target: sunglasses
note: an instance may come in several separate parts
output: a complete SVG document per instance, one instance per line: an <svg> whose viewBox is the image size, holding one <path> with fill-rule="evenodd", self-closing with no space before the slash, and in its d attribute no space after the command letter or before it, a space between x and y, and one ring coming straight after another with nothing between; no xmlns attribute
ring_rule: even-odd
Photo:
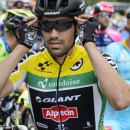
<svg viewBox="0 0 130 130"><path fill-rule="evenodd" d="M53 21L43 20L39 20L38 22L40 27L43 31L48 32L52 31L53 27L54 28L58 31L60 32L70 29L72 26L73 21L74 23L74 19L62 19Z"/></svg>
<svg viewBox="0 0 130 130"><path fill-rule="evenodd" d="M107 16L110 18L111 18L112 14L110 13L100 13L96 14L104 18Z"/></svg>

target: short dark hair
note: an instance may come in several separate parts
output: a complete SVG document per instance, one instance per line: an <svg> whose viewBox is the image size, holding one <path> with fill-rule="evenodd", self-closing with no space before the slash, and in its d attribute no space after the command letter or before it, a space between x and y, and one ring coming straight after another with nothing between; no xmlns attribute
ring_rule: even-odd
<svg viewBox="0 0 130 130"><path fill-rule="evenodd" d="M16 34L17 31L17 28L9 28L11 27L7 25L3 25L5 26L5 34L11 36L15 35L14 34L13 32L14 30Z"/></svg>

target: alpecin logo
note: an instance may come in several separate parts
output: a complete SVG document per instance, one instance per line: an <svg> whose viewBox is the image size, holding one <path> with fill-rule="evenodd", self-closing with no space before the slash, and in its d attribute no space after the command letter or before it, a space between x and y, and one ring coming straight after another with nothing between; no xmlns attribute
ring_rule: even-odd
<svg viewBox="0 0 130 130"><path fill-rule="evenodd" d="M70 118L78 118L77 108L76 107L70 108L65 107L67 106L59 106L60 108L62 122L63 122L69 119ZM57 122L60 122L59 114L58 107L56 106L54 106L50 108L42 108L43 116L43 118L47 119L51 119Z"/></svg>

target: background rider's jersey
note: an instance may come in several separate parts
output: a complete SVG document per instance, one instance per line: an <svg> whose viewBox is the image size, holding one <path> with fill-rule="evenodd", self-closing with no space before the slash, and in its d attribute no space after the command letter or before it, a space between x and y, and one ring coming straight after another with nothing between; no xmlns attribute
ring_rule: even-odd
<svg viewBox="0 0 130 130"><path fill-rule="evenodd" d="M106 28L106 30L101 32L101 30L99 33L96 38L95 44L96 44L98 50L102 52L103 52L104 48L109 44L113 42L117 42L122 41L121 33L115 30L110 28Z"/></svg>
<svg viewBox="0 0 130 130"><path fill-rule="evenodd" d="M1 15L0 18L0 32L1 30L0 34L1 32L3 36L4 34L4 25L3 20L6 14L7 13L5 13Z"/></svg>
<svg viewBox="0 0 130 130"><path fill-rule="evenodd" d="M12 51L7 42L5 38L3 37L1 37L0 40L0 62L2 62Z"/></svg>
<svg viewBox="0 0 130 130"><path fill-rule="evenodd" d="M130 84L130 51L127 47L126 40L123 40L125 41L112 43L110 45L106 46L105 50L103 51L109 53L114 60L117 64L118 68L118 72L123 79L124 79L126 83ZM108 102L106 108L105 113L104 117L105 116L104 122L105 121L109 119L110 121L110 119L112 120L110 125L113 126L118 129L119 128L115 125L118 125L119 125L120 129L126 130L130 129L130 106L127 108L123 110L119 111L115 111L111 106ZM118 123L116 124L116 120ZM113 129L115 130L114 127ZM124 121L124 125L123 123ZM120 126L119 124L120 122ZM108 123L107 125L109 125Z"/></svg>
<svg viewBox="0 0 130 130"><path fill-rule="evenodd" d="M122 36L123 40L124 40L129 37L130 33L128 30L129 29L124 28L126 29L124 29L120 32Z"/></svg>
<svg viewBox="0 0 130 130"><path fill-rule="evenodd" d="M97 78L94 71L93 67L87 54L84 48L78 45L75 45L75 48L71 56L67 56L62 66L59 65L51 56L45 48L45 50L29 52L24 56L14 71L9 78L13 84L15 89L20 86L20 84L24 81L26 82L29 94L30 99L30 105L32 113L36 126L38 130L53 130L57 129L60 130L59 122L60 120L59 115L58 108L56 104L56 95L59 94L57 99L60 110L62 122L62 128L69 130L81 130L85 129L90 130L101 130L103 122L102 123L104 110L106 106L106 98L101 92L99 88ZM109 61L112 66L116 68L116 65L109 55L103 54L104 58ZM58 93L56 92L58 87Z"/></svg>

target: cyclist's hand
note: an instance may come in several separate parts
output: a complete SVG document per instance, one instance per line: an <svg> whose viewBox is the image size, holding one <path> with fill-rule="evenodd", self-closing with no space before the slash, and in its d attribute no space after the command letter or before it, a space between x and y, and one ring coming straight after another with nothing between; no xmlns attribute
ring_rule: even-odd
<svg viewBox="0 0 130 130"><path fill-rule="evenodd" d="M82 14L84 15L80 15L77 17L75 17L75 19L78 25L82 24L91 17L93 17L93 16L86 14Z"/></svg>
<svg viewBox="0 0 130 130"><path fill-rule="evenodd" d="M28 97L28 91L26 90L24 91L23 91L21 95L19 97L17 101L17 103L21 103L21 101L22 99L24 104L22 105L24 105L22 109L23 112L26 108L30 108Z"/></svg>
<svg viewBox="0 0 130 130"><path fill-rule="evenodd" d="M84 22L84 23L79 25L80 30L79 34L79 38L82 42L83 45L88 42L94 42L95 44L96 36L98 35L100 28L101 27L97 21L94 17L90 17L89 19Z"/></svg>
<svg viewBox="0 0 130 130"><path fill-rule="evenodd" d="M19 39L19 44L23 45L30 49L31 49L34 43L36 42L37 38L38 28L38 24L37 20L39 20L35 17L31 16L32 17L25 17L21 23L18 27Z"/></svg>
<svg viewBox="0 0 130 130"><path fill-rule="evenodd" d="M82 14L84 15L79 15L78 17L74 17L77 23L77 33L79 33L80 29L79 30L79 25L84 24L84 22L90 18L90 17L94 17L93 16L86 14Z"/></svg>

